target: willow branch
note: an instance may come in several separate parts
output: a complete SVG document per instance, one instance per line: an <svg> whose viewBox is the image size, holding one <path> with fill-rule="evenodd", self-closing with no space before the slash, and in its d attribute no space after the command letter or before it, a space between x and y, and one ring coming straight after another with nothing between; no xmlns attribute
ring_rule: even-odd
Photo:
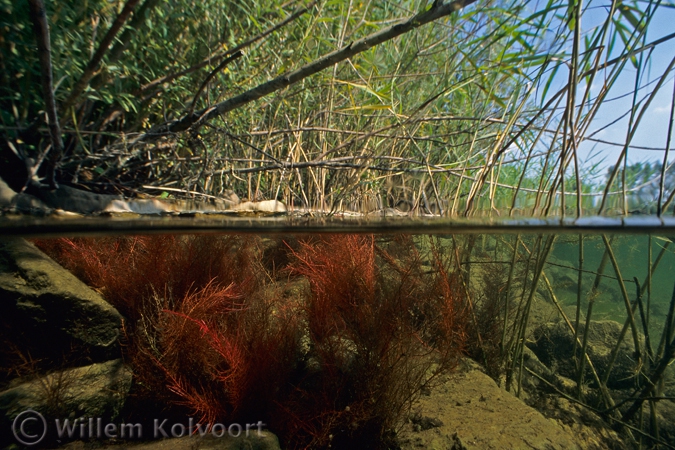
<svg viewBox="0 0 675 450"><path fill-rule="evenodd" d="M98 68L106 52L112 43L118 33L140 0L128 0L120 13L116 18L112 25L102 40L95 53L85 68L83 73L80 78L76 83L68 97L62 105L62 111L66 111L74 104L85 89Z"/></svg>
<svg viewBox="0 0 675 450"><path fill-rule="evenodd" d="M40 63L42 87L49 124L49 128L51 141L51 149L47 161L47 179L51 188L57 188L55 177L56 166L62 155L63 151L63 145L54 95L49 27L46 16L45 7L42 0L29 0L30 13L30 17L33 24L34 33L37 41L38 53Z"/></svg>

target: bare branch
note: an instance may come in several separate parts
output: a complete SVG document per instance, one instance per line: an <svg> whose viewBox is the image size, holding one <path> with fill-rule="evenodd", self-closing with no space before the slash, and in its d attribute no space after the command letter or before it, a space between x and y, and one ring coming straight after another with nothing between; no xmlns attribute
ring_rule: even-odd
<svg viewBox="0 0 675 450"><path fill-rule="evenodd" d="M115 37L126 21L140 0L128 0L124 7L102 40L97 50L85 68L83 73L73 88L69 96L62 105L62 111L67 111L76 101L85 89L98 68L100 63Z"/></svg>
<svg viewBox="0 0 675 450"><path fill-rule="evenodd" d="M51 140L51 148L47 161L47 179L51 188L57 188L55 177L56 166L62 155L63 151L63 145L54 95L51 56L50 37L49 28L46 16L44 4L42 0L29 0L30 11L30 15L37 43L41 72L41 77L43 93L49 124L49 128ZM36 166L33 170L37 170Z"/></svg>

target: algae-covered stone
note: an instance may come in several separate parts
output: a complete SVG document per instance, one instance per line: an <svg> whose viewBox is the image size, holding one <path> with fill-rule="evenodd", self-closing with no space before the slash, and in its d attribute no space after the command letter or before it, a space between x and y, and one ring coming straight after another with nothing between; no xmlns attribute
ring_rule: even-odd
<svg viewBox="0 0 675 450"><path fill-rule="evenodd" d="M534 341L528 344L539 360L553 371L567 378L577 379L577 365L573 359L574 352L574 337L568 326L564 322L545 323L534 331ZM605 375L622 329L622 325L617 322L609 320L590 322L587 348L587 353L595 368L601 376ZM638 364L635 353L635 349L630 332L627 332L619 348L610 376L607 382L608 387L614 389L629 389L634 387ZM595 381L586 370L586 381L594 385ZM583 328L580 332L579 341L583 339ZM581 350L577 349L577 355Z"/></svg>
<svg viewBox="0 0 675 450"><path fill-rule="evenodd" d="M541 414L510 393L500 388L489 376L482 372L482 368L472 361L463 360L457 373L442 377L443 381L431 389L430 395L420 397L412 407L419 417L427 417L435 419L433 428L425 429L412 420L403 427L398 437L398 441L402 450L412 450L418 448L437 448L470 450L493 449L512 449L569 450L587 448L578 444L574 436L562 429L560 425L547 419Z"/></svg>
<svg viewBox="0 0 675 450"><path fill-rule="evenodd" d="M8 238L0 240L0 322L5 339L15 343L21 350L34 356L59 357L74 350L81 353L86 352L88 358L99 361L119 356L118 340L122 319L121 315L98 294L52 260L30 243L20 238Z"/></svg>
<svg viewBox="0 0 675 450"><path fill-rule="evenodd" d="M63 421L67 419L72 423L92 418L101 419L107 422L115 420L121 412L131 385L133 373L121 360L121 359L51 373L45 376L22 383L0 393L0 425L5 430L10 430L16 417L30 409L40 414L46 421L48 434L52 434L56 431L52 427L57 419ZM0 444L9 444L12 436L6 436Z"/></svg>

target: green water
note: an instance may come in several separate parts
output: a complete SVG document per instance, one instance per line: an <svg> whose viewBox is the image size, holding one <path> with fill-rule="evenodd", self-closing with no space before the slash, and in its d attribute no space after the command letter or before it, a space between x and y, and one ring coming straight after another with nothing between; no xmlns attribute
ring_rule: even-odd
<svg viewBox="0 0 675 450"><path fill-rule="evenodd" d="M637 298L636 277L643 292L641 296L650 326L653 332L660 330L663 325L673 293L673 283L675 283L675 258L673 246L668 238L659 235L625 234L614 235L611 244L629 301L634 302ZM547 269L552 275L551 281L555 294L568 311L576 307L578 290L579 247L580 241L579 236L560 236L557 241L548 260ZM623 293L613 264L608 260L597 288L598 295L593 308L594 320L608 319L623 322L627 316ZM583 235L584 255L581 293L583 314L587 310L587 301L603 257L606 247L601 235ZM654 265L659 255L662 255L656 267ZM653 275L647 278L651 266Z"/></svg>

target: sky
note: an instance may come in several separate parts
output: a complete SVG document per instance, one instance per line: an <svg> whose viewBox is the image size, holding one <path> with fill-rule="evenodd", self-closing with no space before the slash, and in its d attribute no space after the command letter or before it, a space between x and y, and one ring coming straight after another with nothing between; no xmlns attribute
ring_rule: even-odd
<svg viewBox="0 0 675 450"><path fill-rule="evenodd" d="M665 82L648 108L631 142L631 147L628 152L628 163L663 161L673 97L673 71L671 70ZM631 107L636 71L633 65L629 63L625 67L603 105L599 110L586 135L605 141L622 144L626 142L629 120L629 114L620 119ZM675 38L656 47L649 57L650 63L641 81L642 86L649 84L640 91L639 100L649 94L675 56ZM603 178L608 168L616 164L622 149L621 145L615 145L586 141L579 148L579 158L582 165L588 167L597 164ZM675 7L660 7L648 29L647 42L651 42L659 38L675 32ZM588 29L594 26L593 20L602 20L606 12L599 8L584 17L583 29ZM597 94L603 80L599 78L594 81L591 92ZM608 1L595 1L599 5L606 5ZM669 155L669 161L673 161L675 155ZM639 149L634 147L645 147L654 149ZM565 82L566 73L560 81ZM670 149L675 139L671 138Z"/></svg>

